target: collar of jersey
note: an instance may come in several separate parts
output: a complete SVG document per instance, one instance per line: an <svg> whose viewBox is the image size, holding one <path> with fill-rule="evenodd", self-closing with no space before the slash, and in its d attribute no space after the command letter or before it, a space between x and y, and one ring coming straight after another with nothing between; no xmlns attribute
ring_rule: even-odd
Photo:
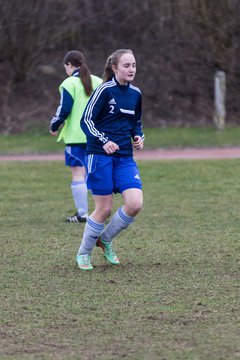
<svg viewBox="0 0 240 360"><path fill-rule="evenodd" d="M129 88L130 84L129 81L126 85L122 85L116 80L115 75L112 80L115 81L115 82L121 89L126 90Z"/></svg>
<svg viewBox="0 0 240 360"><path fill-rule="evenodd" d="M77 69L73 71L72 76L76 76L74 77L79 76L80 70L81 69Z"/></svg>

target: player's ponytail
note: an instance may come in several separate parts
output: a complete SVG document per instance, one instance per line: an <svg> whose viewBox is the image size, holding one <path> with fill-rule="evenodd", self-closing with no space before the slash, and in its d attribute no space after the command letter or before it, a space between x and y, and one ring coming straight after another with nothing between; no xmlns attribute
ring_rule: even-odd
<svg viewBox="0 0 240 360"><path fill-rule="evenodd" d="M109 56L106 62L104 72L102 76L103 78L103 82L107 82L107 81L111 80L114 75L114 72L112 66L114 65L117 67L119 60L122 55L126 53L130 53L133 54L132 50L128 49L118 49L120 50L116 50L113 54Z"/></svg>
<svg viewBox="0 0 240 360"><path fill-rule="evenodd" d="M80 77L83 84L86 95L89 96L92 94L93 90L91 78L89 69L86 63L84 62L82 62L80 68Z"/></svg>
<svg viewBox="0 0 240 360"><path fill-rule="evenodd" d="M109 56L106 62L106 63L103 75L102 74L103 80L103 82L107 82L107 81L111 80L114 74L114 71L112 69L112 56L113 55Z"/></svg>
<svg viewBox="0 0 240 360"><path fill-rule="evenodd" d="M80 78L82 82L85 92L87 96L90 96L93 91L92 83L91 78L91 74L86 62L84 55L79 51L75 50L72 50L67 53L64 58L64 64L71 64L77 68L80 68L79 75Z"/></svg>

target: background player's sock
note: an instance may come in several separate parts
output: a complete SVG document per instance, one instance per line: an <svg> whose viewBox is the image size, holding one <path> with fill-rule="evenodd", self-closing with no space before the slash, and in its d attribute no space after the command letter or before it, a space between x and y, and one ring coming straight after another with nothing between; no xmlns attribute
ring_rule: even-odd
<svg viewBox="0 0 240 360"><path fill-rule="evenodd" d="M87 188L86 183L85 181L72 181L71 186L72 193L75 205L77 209L78 213L80 216L85 214L88 213L88 192Z"/></svg>

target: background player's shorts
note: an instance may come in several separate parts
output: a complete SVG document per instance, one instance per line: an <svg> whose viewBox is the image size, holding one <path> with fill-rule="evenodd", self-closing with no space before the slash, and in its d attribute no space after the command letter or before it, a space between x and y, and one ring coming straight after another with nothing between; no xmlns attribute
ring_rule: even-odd
<svg viewBox="0 0 240 360"><path fill-rule="evenodd" d="M65 150L65 164L66 166L70 166L72 167L77 166L81 167L85 166L85 157L86 145L84 144L78 144L76 145L66 145Z"/></svg>
<svg viewBox="0 0 240 360"><path fill-rule="evenodd" d="M109 195L117 192L121 193L125 190L131 188L137 188L142 189L142 185L140 177L138 168L132 156L130 157L117 157L94 154L86 155L87 179L87 187L91 190L93 195Z"/></svg>

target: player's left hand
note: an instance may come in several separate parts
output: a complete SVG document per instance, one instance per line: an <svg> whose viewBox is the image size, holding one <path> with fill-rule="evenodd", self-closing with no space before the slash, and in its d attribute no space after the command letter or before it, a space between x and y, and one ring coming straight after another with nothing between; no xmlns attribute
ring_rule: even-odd
<svg viewBox="0 0 240 360"><path fill-rule="evenodd" d="M132 144L134 148L138 150L142 150L144 145L144 139L142 139L142 137L138 135L137 134L134 138L134 140Z"/></svg>
<svg viewBox="0 0 240 360"><path fill-rule="evenodd" d="M50 134L54 136L57 136L58 135L58 131L54 131L50 130Z"/></svg>

